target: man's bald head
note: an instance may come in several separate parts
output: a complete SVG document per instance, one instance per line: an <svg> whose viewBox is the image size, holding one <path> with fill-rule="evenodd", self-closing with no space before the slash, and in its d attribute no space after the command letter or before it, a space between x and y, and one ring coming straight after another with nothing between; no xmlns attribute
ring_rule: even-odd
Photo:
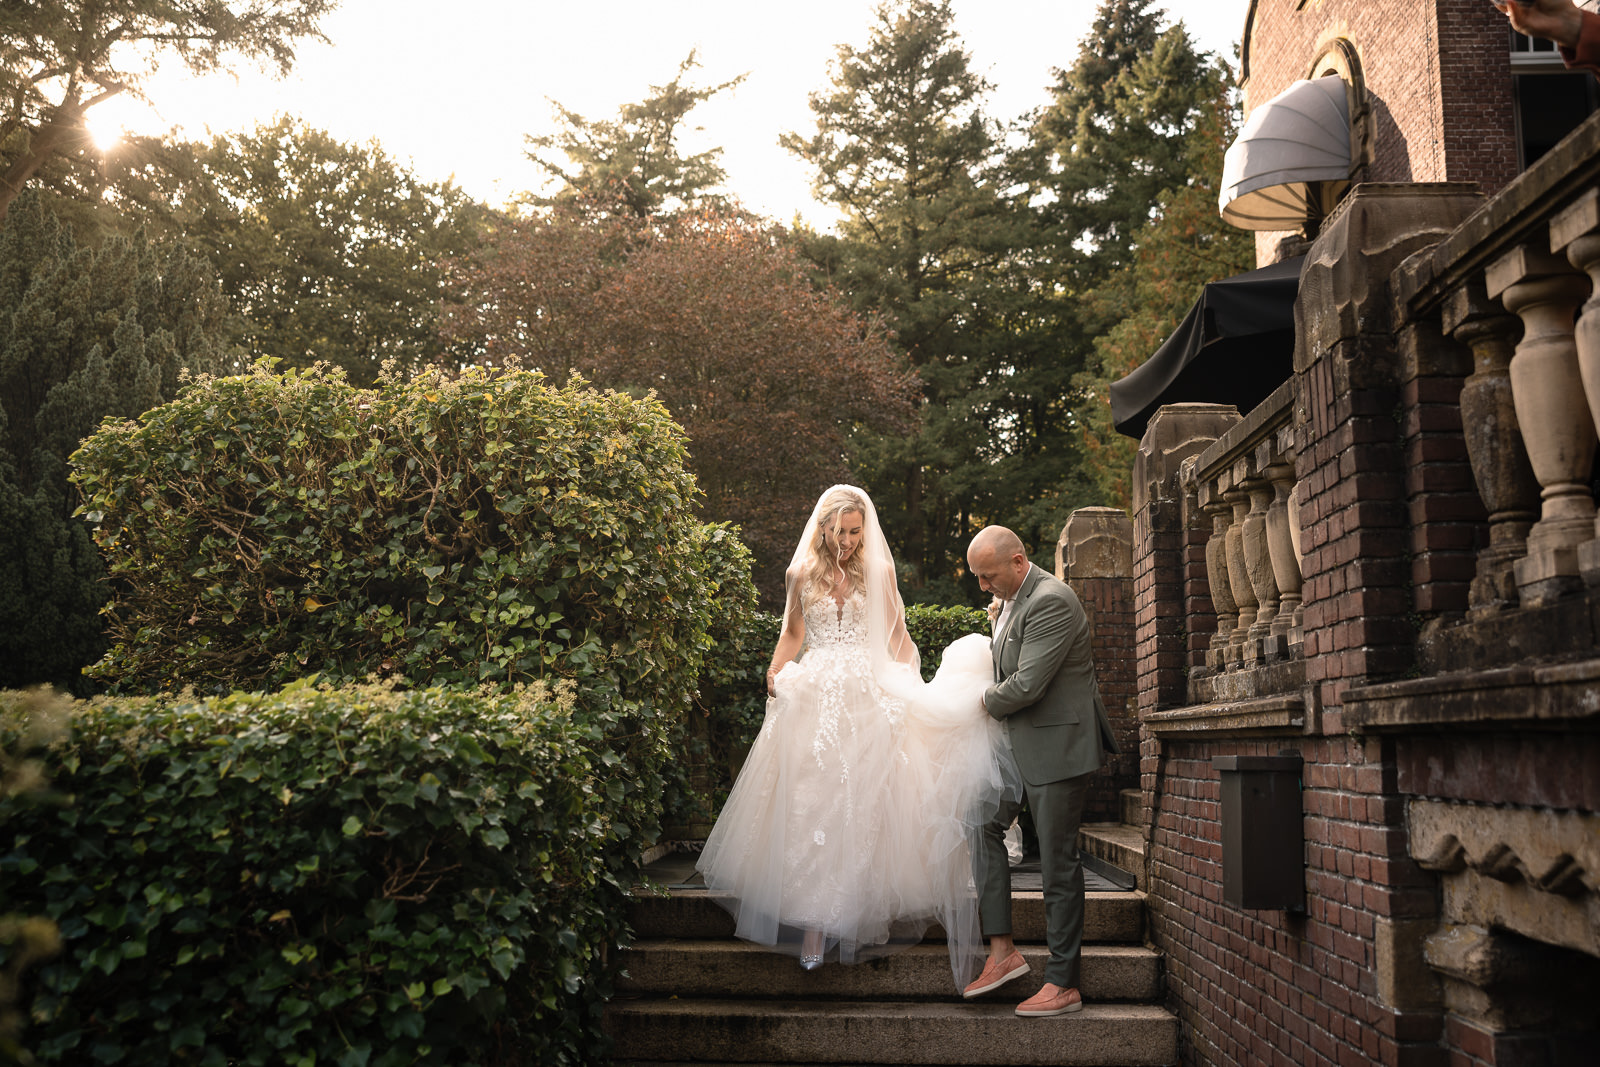
<svg viewBox="0 0 1600 1067"><path fill-rule="evenodd" d="M970 570L978 578L981 588L1005 600L1013 599L1027 573L1029 565L1024 547L1019 537L1010 529L999 526L988 526L979 531L970 543L967 558Z"/></svg>

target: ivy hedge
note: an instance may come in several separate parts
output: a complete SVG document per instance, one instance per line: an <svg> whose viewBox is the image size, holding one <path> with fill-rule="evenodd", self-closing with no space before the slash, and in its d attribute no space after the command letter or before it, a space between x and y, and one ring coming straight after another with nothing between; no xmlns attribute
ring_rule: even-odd
<svg viewBox="0 0 1600 1067"><path fill-rule="evenodd" d="M320 368L277 374L262 364L246 375L195 380L178 398L131 421L107 421L72 458L86 516L108 561L115 594L106 612L112 647L90 671L115 692L268 690L314 672L330 679L387 678L415 687L572 680L593 700L636 709L614 732L619 755L644 790L678 822L710 804L682 758L684 729L699 689L726 684L719 659L701 676L710 644L740 634L756 605L748 551L729 527L698 522L684 435L657 400L595 390L577 377L558 388L537 372L389 375L365 391ZM653 815L641 809L628 823L653 839Z"/></svg>
<svg viewBox="0 0 1600 1067"><path fill-rule="evenodd" d="M383 378L375 390L360 390L321 368L278 375L259 365L250 375L202 379L135 422L106 422L73 457L75 476L117 589L107 614L113 647L90 672L123 692L194 687L201 692L277 686L311 672L354 679L373 673L418 685L508 683L555 676L642 694L677 714L687 709L719 599L744 600L749 582L749 559L701 551L712 533L692 515L698 491L685 466L686 440L659 401L594 390L579 378L557 389L538 372Z"/></svg>
<svg viewBox="0 0 1600 1067"><path fill-rule="evenodd" d="M335 687L306 679L275 693L215 697L107 698L78 706L69 731L42 759L55 796L0 794L0 817L11 843L0 861L0 895L9 910L50 919L60 932L60 955L31 969L24 982L27 1044L41 1063L447 1065L592 1062L603 1057L597 1022L637 858L632 834L639 789L608 739L628 716L611 701L593 701L569 681L494 694L441 688L403 693L382 685ZM23 693L0 694L0 750L18 750L34 726Z"/></svg>
<svg viewBox="0 0 1600 1067"><path fill-rule="evenodd" d="M577 1063L604 1057L597 1021L628 892L663 817L687 827L710 819L739 749L759 727L777 619L756 613L748 553L732 529L697 522L683 436L659 403L519 373L385 377L370 391L317 369L280 375L260 366L238 378L203 378L135 422L108 422L74 455L75 476L112 576L111 649L92 672L120 695L78 705L71 733L44 761L56 793L0 797L10 847L0 860L0 894L9 909L55 922L62 954L27 972L28 1040L43 1063ZM939 647L988 623L981 610L913 608L907 619L931 675ZM0 696L0 752L28 730L26 704Z"/></svg>
<svg viewBox="0 0 1600 1067"><path fill-rule="evenodd" d="M931 680L941 662L943 650L960 637L974 633L990 634L991 623L984 609L966 606L939 606L912 604L906 607L907 631L920 652L921 672L925 680Z"/></svg>

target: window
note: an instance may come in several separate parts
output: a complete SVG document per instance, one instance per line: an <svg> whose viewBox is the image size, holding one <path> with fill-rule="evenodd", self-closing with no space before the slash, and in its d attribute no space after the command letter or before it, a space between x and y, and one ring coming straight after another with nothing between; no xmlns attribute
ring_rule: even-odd
<svg viewBox="0 0 1600 1067"><path fill-rule="evenodd" d="M1519 147L1519 166L1524 169L1553 147L1600 106L1600 84L1592 74L1567 70L1553 41L1528 37L1510 30L1511 62Z"/></svg>

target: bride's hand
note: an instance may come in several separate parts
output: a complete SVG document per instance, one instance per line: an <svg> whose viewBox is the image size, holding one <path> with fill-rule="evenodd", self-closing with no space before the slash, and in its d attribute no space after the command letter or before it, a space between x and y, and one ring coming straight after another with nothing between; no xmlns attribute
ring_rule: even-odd
<svg viewBox="0 0 1600 1067"><path fill-rule="evenodd" d="M787 664L777 667L770 667L766 673L766 689L769 697L776 697L775 685L777 677L781 674L783 669Z"/></svg>

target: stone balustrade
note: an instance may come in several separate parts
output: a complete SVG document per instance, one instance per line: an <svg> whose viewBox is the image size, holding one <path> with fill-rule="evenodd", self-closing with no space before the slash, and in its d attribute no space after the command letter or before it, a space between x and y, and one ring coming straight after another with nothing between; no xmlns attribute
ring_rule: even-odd
<svg viewBox="0 0 1600 1067"><path fill-rule="evenodd" d="M1511 608L1541 608L1600 584L1600 542L1592 485L1600 420L1600 300L1593 284L1600 272L1600 127L1591 121L1479 209L1443 241L1403 263L1393 279L1399 317L1420 328L1433 328L1469 349L1473 362L1461 394L1462 424L1478 493L1488 514L1488 535L1480 550L1467 604L1468 615L1480 619Z"/></svg>
<svg viewBox="0 0 1600 1067"><path fill-rule="evenodd" d="M1207 579L1220 620L1205 661L1211 671L1253 667L1299 654L1302 639L1301 569L1290 531L1289 510L1294 491L1296 454L1292 424L1293 388L1287 383L1198 456L1186 476L1192 480L1198 509L1212 521L1206 554Z"/></svg>

